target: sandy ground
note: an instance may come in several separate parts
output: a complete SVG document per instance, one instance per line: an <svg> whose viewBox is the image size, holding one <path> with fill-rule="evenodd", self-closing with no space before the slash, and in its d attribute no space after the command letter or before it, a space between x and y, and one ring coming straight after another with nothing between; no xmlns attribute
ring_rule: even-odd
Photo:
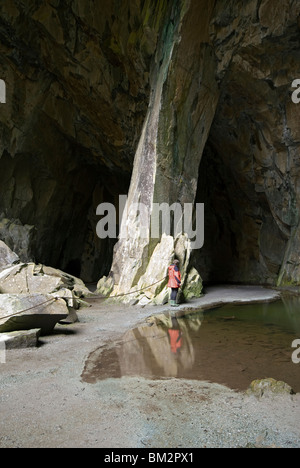
<svg viewBox="0 0 300 468"><path fill-rule="evenodd" d="M72 325L57 326L54 333L50 336L41 338L41 346L35 349L6 351L6 364L0 364L0 448L25 447L53 447L72 448L76 447L135 448L254 447L300 447L300 395L263 397L259 399L214 383L175 379L154 381L138 378L109 379L92 384L85 383L81 377L87 357L97 348L119 338L128 330L144 322L147 317L163 312L168 307L133 307L121 305L112 305L102 301L93 301L92 307L83 309L78 313L80 322ZM275 299L276 292L253 287L218 287L208 289L205 297L180 307L181 309L207 307L217 303L255 300L260 301Z"/></svg>

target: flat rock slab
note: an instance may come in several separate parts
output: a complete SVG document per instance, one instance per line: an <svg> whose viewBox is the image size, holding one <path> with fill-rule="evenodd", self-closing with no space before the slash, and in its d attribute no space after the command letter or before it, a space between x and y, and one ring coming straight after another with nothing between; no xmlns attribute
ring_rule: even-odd
<svg viewBox="0 0 300 468"><path fill-rule="evenodd" d="M20 263L11 265L7 265L1 272L1 261L0 264L0 293L5 294L51 294L62 290L72 292L73 294L69 294L70 300L74 299L74 295L78 297L90 295L90 291L85 286L82 280L56 269L39 264L37 265L33 263ZM1 253L1 243L0 245L0 255Z"/></svg>
<svg viewBox="0 0 300 468"><path fill-rule="evenodd" d="M198 308L207 309L228 304L244 304L257 303L272 302L281 299L281 292L276 290L270 289L260 286L228 286L212 286L206 288L204 296L200 298L191 300L188 305L186 304L181 304L180 309L200 307Z"/></svg>
<svg viewBox="0 0 300 468"><path fill-rule="evenodd" d="M37 329L41 329L41 334L44 335L51 333L56 324L61 320L65 319L69 315L69 311L65 301L62 299L55 300L53 296L37 294L33 295L27 294L0 294L0 333L5 333L13 331Z"/></svg>
<svg viewBox="0 0 300 468"><path fill-rule="evenodd" d="M32 330L27 330L17 331L5 333L0 333L0 343L5 344L5 349L19 349L35 347L37 346L39 337L41 333L41 329L36 329Z"/></svg>

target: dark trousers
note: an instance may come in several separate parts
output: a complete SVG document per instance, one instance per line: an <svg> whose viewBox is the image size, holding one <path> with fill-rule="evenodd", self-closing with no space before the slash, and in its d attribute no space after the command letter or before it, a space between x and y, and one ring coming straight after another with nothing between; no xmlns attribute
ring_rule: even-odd
<svg viewBox="0 0 300 468"><path fill-rule="evenodd" d="M178 288L171 288L171 300L172 300L176 301L178 292Z"/></svg>

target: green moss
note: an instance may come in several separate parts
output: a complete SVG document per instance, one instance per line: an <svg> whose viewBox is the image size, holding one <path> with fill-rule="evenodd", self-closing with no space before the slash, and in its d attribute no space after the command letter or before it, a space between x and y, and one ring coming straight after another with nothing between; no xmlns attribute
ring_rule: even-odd
<svg viewBox="0 0 300 468"><path fill-rule="evenodd" d="M130 34L128 41L128 45L130 46L134 46L137 42L138 40L138 36L139 36L137 31L132 31Z"/></svg>
<svg viewBox="0 0 300 468"><path fill-rule="evenodd" d="M143 22L143 26L149 26L157 32L159 31L165 14L167 9L168 3L166 0L159 0L155 2L155 9L153 9L153 0L146 0L142 13L144 18Z"/></svg>
<svg viewBox="0 0 300 468"><path fill-rule="evenodd" d="M115 37L112 37L111 40L109 48L114 52L114 54L121 56L119 55L122 55L122 50L120 45L117 41Z"/></svg>
<svg viewBox="0 0 300 468"><path fill-rule="evenodd" d="M268 379L255 380L252 382L249 388L246 393L249 395L253 394L258 397L262 397L263 395L270 394L293 394L294 392L292 388L286 383L282 381L278 381L272 378L266 378Z"/></svg>
<svg viewBox="0 0 300 468"><path fill-rule="evenodd" d="M163 18L166 11L166 4L168 3L163 0L159 0L157 3L155 14L155 20L154 27L155 31L158 31L161 25L162 21Z"/></svg>
<svg viewBox="0 0 300 468"><path fill-rule="evenodd" d="M194 297L198 297L198 298L202 296L203 286L202 280L199 274L196 269L192 268L187 277L183 290L184 297L186 300L190 299Z"/></svg>
<svg viewBox="0 0 300 468"><path fill-rule="evenodd" d="M113 290L114 286L113 278L104 276L98 283L97 286L97 293L102 295L106 297L110 295Z"/></svg>
<svg viewBox="0 0 300 468"><path fill-rule="evenodd" d="M152 8L151 0L146 0L145 4L144 5L142 15L144 16L143 25L144 26L146 26L148 24Z"/></svg>
<svg viewBox="0 0 300 468"><path fill-rule="evenodd" d="M291 279L291 278L287 276L285 277L286 272L283 272L279 277L276 284L277 287L295 287L300 286L300 279Z"/></svg>

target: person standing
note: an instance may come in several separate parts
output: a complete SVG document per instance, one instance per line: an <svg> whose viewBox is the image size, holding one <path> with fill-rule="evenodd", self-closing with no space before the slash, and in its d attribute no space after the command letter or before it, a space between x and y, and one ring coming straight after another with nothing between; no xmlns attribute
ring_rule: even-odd
<svg viewBox="0 0 300 468"><path fill-rule="evenodd" d="M173 307L178 307L177 300L178 291L181 285L181 275L179 267L179 262L178 260L174 260L174 262L169 266L168 270L169 278L168 287L171 288L171 292L170 305Z"/></svg>

